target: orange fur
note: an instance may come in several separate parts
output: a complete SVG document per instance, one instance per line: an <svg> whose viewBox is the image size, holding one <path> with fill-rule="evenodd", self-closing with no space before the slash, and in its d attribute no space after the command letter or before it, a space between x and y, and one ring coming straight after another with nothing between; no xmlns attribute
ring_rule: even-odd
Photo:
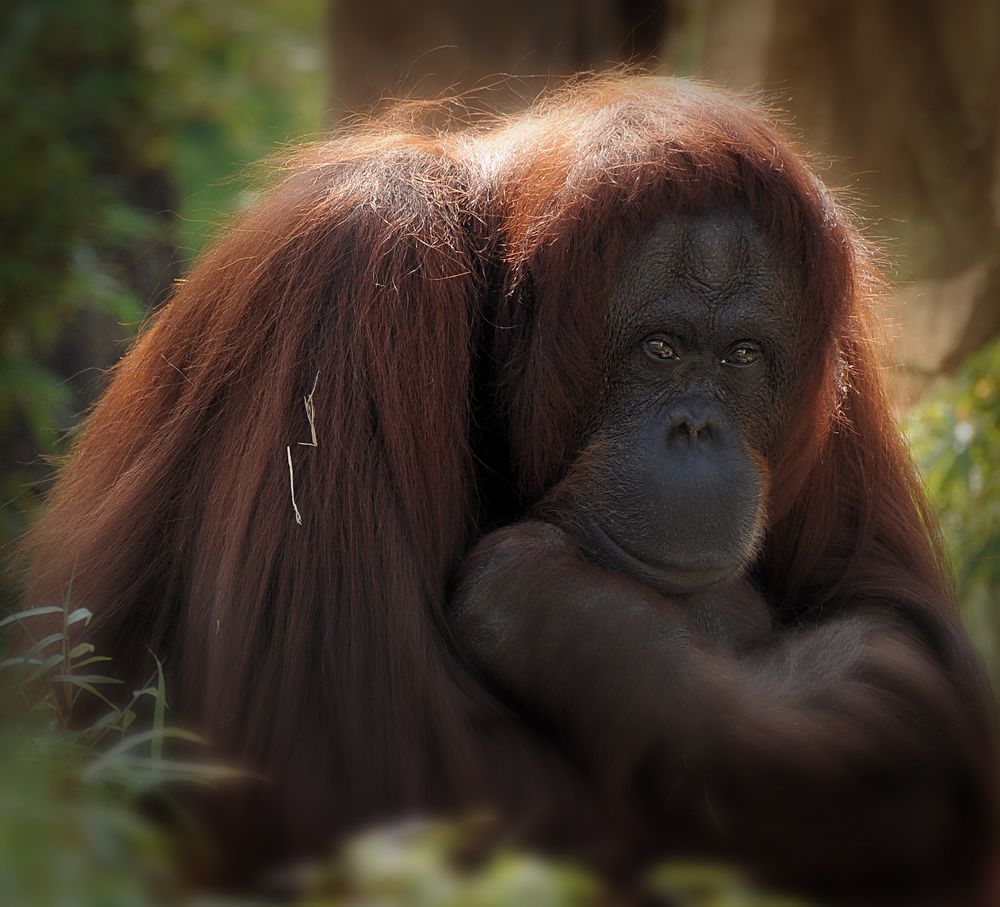
<svg viewBox="0 0 1000 907"><path fill-rule="evenodd" d="M876 268L851 219L767 118L739 100L691 83L617 77L576 83L522 116L489 126L422 133L373 124L303 151L284 180L206 254L120 364L108 391L90 416L42 519L27 538L29 606L58 600L73 576L75 599L95 611L94 639L130 683L148 672L147 646L165 659L174 711L206 732L226 756L273 779L239 803L227 846L247 862L318 846L360 824L415 809L458 809L482 801L532 805L546 789L569 826L578 779L556 751L499 705L457 654L446 620L449 584L465 553L487 528L522 512L566 472L599 375L604 293L621 250L664 210L740 200L801 264L805 305L794 420L771 471L770 527L757 573L790 623L817 612L842 613L877 599L913 616L985 731L989 709L955 611L933 522L908 455L889 413L870 336ZM302 401L314 385L316 448L297 444L311 437ZM288 447L302 526L295 519L289 492Z"/></svg>

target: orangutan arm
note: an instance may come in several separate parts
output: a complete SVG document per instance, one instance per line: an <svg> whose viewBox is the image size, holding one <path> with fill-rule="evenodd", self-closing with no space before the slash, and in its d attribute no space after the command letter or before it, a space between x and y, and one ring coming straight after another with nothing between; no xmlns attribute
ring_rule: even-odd
<svg viewBox="0 0 1000 907"><path fill-rule="evenodd" d="M745 581L729 587L730 608L721 608L706 595L713 617L705 624L697 598L669 599L637 581L587 563L563 531L544 523L524 523L488 536L466 562L455 605L454 626L472 664L515 705L555 730L565 747L588 768L597 789L610 798L637 796L669 838L691 848L741 859L766 876L833 894L839 885L871 884L895 893L915 886L959 884L981 859L990 807L984 801L984 750L951 683L915 630L899 617L869 609L763 640L757 618L744 625L743 612L760 610L760 597ZM737 625L728 641L718 642L726 620Z"/></svg>

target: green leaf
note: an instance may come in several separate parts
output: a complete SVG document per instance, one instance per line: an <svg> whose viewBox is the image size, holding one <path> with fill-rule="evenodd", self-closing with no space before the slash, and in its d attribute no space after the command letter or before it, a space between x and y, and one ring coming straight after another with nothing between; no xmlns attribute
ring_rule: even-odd
<svg viewBox="0 0 1000 907"><path fill-rule="evenodd" d="M62 614L64 609L60 606L43 606L20 611L12 614L7 617L0 620L0 629L15 623L20 623L26 620L37 617L56 614Z"/></svg>

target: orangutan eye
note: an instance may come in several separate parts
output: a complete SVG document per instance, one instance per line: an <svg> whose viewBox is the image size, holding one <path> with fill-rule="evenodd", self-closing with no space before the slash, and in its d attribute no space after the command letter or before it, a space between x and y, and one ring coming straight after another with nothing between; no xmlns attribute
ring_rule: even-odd
<svg viewBox="0 0 1000 907"><path fill-rule="evenodd" d="M671 341L667 336L660 334L653 334L643 340L643 348L646 354L655 359L660 360L673 360L678 358L677 353Z"/></svg>
<svg viewBox="0 0 1000 907"><path fill-rule="evenodd" d="M724 364L742 367L751 365L757 362L760 358L762 354L760 347L755 343L748 341L741 341L734 345L721 361Z"/></svg>

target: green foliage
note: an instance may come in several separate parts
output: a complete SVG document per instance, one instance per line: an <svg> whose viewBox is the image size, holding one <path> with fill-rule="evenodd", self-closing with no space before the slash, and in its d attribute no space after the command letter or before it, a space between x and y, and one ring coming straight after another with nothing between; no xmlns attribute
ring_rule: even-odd
<svg viewBox="0 0 1000 907"><path fill-rule="evenodd" d="M944 538L953 565L964 618L972 636L984 656L996 689L1000 690L1000 654L994 649L1000 622L1000 459L1000 341L995 341L971 357L953 378L944 382L908 415L905 427L932 502L940 518Z"/></svg>
<svg viewBox="0 0 1000 907"><path fill-rule="evenodd" d="M302 880L308 893L303 907L350 907L377 903L381 907L521 907L608 907L620 901L592 875L571 864L545 860L507 848L495 851L482 862L469 857L489 835L492 823L486 817L451 823L414 822L361 835L348 844L330 864L314 868ZM809 907L804 902L768 895L752 887L739 873L716 865L672 864L656 868L642 885L642 903L667 907Z"/></svg>
<svg viewBox="0 0 1000 907"><path fill-rule="evenodd" d="M5 6L0 42L0 169L3 175L0 214L0 422L0 554L38 508L50 470L45 458L66 450L65 436L101 385L99 370L110 365L174 275L171 258L194 256L214 227L213 219L236 211L251 198L248 164L274 153L276 145L320 128L327 85L322 67L322 0L262 0L250 5L227 0L14 0ZM0 607L15 593L0 579ZM181 255L174 256L175 234L180 236Z"/></svg>
<svg viewBox="0 0 1000 907"><path fill-rule="evenodd" d="M160 164L147 139L156 132L145 101L153 88L137 58L137 30L122 0L38 0L6 5L0 40L0 166L4 181L0 205L0 369L0 441L13 461L0 469L0 500L5 504L0 531L0 545L17 534L24 526L24 513L36 505L35 485L48 471L35 455L54 450L60 430L67 428L81 403L57 363L62 342L97 318L99 323L138 322L143 306L110 251L138 253L163 227L131 203L138 184ZM68 369L77 370L74 358L67 358Z"/></svg>
<svg viewBox="0 0 1000 907"><path fill-rule="evenodd" d="M106 673L109 658L95 653L92 644L76 641L91 618L89 610L71 607L68 590L63 604L20 612L0 622L0 631L17 626L24 642L16 653L0 659L0 903L15 905L78 905L82 907L140 907L165 903L179 890L173 842L162 827L150 821L141 807L154 800L191 827L190 821L176 806L169 791L178 782L211 783L240 776L230 768L167 757L164 742L180 740L190 745L201 743L194 734L167 725L164 674L158 661L149 684L125 697L125 705L116 705L111 698L120 683ZM79 722L80 707L94 719Z"/></svg>
<svg viewBox="0 0 1000 907"><path fill-rule="evenodd" d="M691 863L665 865L654 870L650 875L647 886L651 896L663 898L672 907L810 907L802 900L764 893L754 887L738 872L728 867L712 864L698 864Z"/></svg>
<svg viewBox="0 0 1000 907"><path fill-rule="evenodd" d="M497 851L483 862L470 860L470 850L475 849L493 824L487 819L471 819L464 822L438 823L415 821L372 831L349 842L330 862L309 868L299 875L299 887L306 892L302 903L308 907L346 907L363 904L396 905L410 907L508 907L529 904L539 907L593 907L608 902L597 881L581 869L508 850Z"/></svg>
<svg viewBox="0 0 1000 907"><path fill-rule="evenodd" d="M322 50L323 3L319 0L259 0L251 4L222 0L138 0L136 17L142 31L146 66L158 79L158 89L151 98L161 120L172 125L165 149L172 176L180 190L180 241L183 255L195 255L223 218L252 199L251 165L272 154L279 145L321 129L328 86Z"/></svg>

